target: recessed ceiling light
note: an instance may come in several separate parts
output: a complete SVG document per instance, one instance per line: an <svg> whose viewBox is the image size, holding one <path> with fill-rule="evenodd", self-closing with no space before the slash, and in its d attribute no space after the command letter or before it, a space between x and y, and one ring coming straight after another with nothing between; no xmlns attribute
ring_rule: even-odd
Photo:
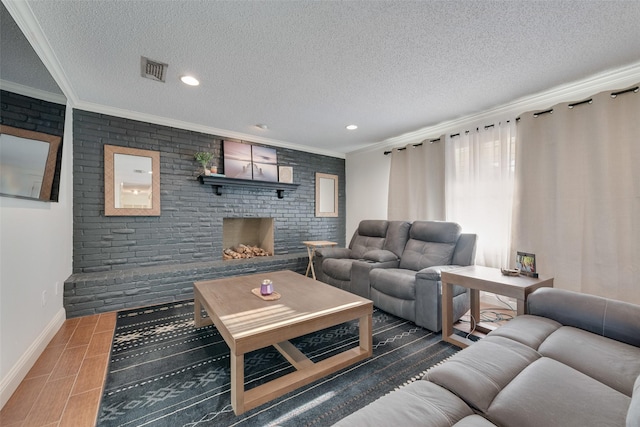
<svg viewBox="0 0 640 427"><path fill-rule="evenodd" d="M254 126L263 130L267 130L268 128L269 127L265 124L257 124Z"/></svg>
<svg viewBox="0 0 640 427"><path fill-rule="evenodd" d="M346 129L350 130L354 130L358 128L358 126L353 124L349 125L348 126L347 124Z"/></svg>
<svg viewBox="0 0 640 427"><path fill-rule="evenodd" d="M181 81L186 84L192 86L197 86L200 84L198 80L195 77L186 75L180 78Z"/></svg>

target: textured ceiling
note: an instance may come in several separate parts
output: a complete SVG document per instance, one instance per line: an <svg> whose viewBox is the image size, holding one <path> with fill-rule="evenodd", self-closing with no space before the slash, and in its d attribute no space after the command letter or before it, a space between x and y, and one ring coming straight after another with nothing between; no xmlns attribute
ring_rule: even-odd
<svg viewBox="0 0 640 427"><path fill-rule="evenodd" d="M61 95L62 93L60 89L19 28L7 11L3 4L0 4L0 78L3 80L20 84L24 86L55 94Z"/></svg>
<svg viewBox="0 0 640 427"><path fill-rule="evenodd" d="M640 1L326 1L207 1L25 0L31 17L26 23L44 34L51 55L45 64L56 69L65 95L80 106L133 112L255 137L339 153L343 153L448 120L484 111L510 101L640 61ZM140 56L170 64L166 83L151 81L140 76ZM199 88L188 87L179 82L179 76L189 72L201 80ZM346 131L346 124L357 123L357 131ZM258 123L268 124L267 131L252 126Z"/></svg>

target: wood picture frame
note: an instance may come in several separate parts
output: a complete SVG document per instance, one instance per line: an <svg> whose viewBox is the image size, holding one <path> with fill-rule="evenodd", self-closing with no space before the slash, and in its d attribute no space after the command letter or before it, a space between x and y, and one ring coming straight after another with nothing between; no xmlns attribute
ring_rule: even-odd
<svg viewBox="0 0 640 427"><path fill-rule="evenodd" d="M336 175L321 173L316 173L315 194L315 217L338 217L338 176Z"/></svg>
<svg viewBox="0 0 640 427"><path fill-rule="evenodd" d="M63 138L60 136L22 129L4 125L0 125L0 190L0 195L48 202L57 200L51 200L51 196L59 150ZM40 154L36 160L32 146L38 146L37 150ZM30 184L24 184L27 179Z"/></svg>
<svg viewBox="0 0 640 427"><path fill-rule="evenodd" d="M161 212L160 199L160 155L159 151L145 150L118 146L104 145L104 154L105 216L160 216Z"/></svg>

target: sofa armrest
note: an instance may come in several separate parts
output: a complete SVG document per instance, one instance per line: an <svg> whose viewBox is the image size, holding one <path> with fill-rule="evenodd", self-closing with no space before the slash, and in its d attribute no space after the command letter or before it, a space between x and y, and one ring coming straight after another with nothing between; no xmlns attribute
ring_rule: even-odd
<svg viewBox="0 0 640 427"><path fill-rule="evenodd" d="M352 292L365 298L370 298L370 280L369 273L375 268L397 268L399 264L399 260L397 258L393 260L384 262L376 262L368 260L357 260L352 263L351 276L351 288Z"/></svg>
<svg viewBox="0 0 640 427"><path fill-rule="evenodd" d="M347 248L326 247L324 248L319 248L315 250L315 257L326 258L351 258L351 249Z"/></svg>
<svg viewBox="0 0 640 427"><path fill-rule="evenodd" d="M578 328L638 347L640 347L640 306L607 298L554 288L540 288L527 297L527 313L544 317L554 320L564 325Z"/></svg>
<svg viewBox="0 0 640 427"><path fill-rule="evenodd" d="M366 261L381 262L398 261L399 259L393 252L386 250L373 250L365 253L364 258Z"/></svg>
<svg viewBox="0 0 640 427"><path fill-rule="evenodd" d="M439 332L442 327L441 311L442 293L441 272L455 269L461 267L458 265L442 265L424 268L416 273L416 323L429 329L435 332ZM469 297L470 294L468 289L457 285L453 286L454 307L452 315L455 322L469 309L470 300Z"/></svg>
<svg viewBox="0 0 640 427"><path fill-rule="evenodd" d="M440 266L436 266L428 267L418 271L416 274L416 278L419 279L431 280L440 281L441 279L441 271L448 271L456 269L462 267L459 265L442 265Z"/></svg>

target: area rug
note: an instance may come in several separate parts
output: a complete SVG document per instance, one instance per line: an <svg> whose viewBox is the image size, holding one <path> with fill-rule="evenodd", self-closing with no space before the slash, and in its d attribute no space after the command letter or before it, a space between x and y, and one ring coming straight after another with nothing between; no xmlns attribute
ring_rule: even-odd
<svg viewBox="0 0 640 427"><path fill-rule="evenodd" d="M238 416L234 414L230 402L230 368L229 349L215 327L194 328L193 300L119 312L97 426L183 426L187 427L220 426L324 426L331 425L356 410L397 388L416 380L429 368L454 354L458 348L441 341L441 335L416 326L412 323L375 309L373 316L373 356L365 360ZM358 345L358 323L352 321L292 340L293 344L312 360L317 361ZM245 355L245 388L250 388L292 371L292 367L272 346Z"/></svg>

